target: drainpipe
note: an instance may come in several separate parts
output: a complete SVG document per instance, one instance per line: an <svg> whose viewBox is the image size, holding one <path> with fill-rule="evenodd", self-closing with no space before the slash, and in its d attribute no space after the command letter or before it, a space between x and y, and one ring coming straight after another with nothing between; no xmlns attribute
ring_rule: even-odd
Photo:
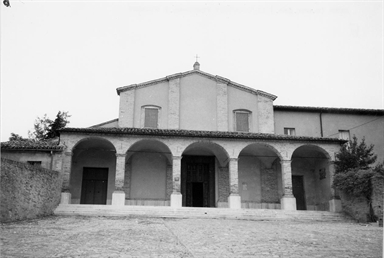
<svg viewBox="0 0 384 258"><path fill-rule="evenodd" d="M320 129L321 137L323 137L323 128L322 117L322 113L321 111L319 115L320 121Z"/></svg>

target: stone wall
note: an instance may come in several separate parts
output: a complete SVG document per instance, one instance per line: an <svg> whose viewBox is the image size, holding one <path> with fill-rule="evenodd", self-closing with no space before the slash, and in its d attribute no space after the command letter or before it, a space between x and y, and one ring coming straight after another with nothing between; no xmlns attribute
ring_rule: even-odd
<svg viewBox="0 0 384 258"><path fill-rule="evenodd" d="M61 184L59 172L49 170L44 168L31 165L2 158L1 161L0 200L0 222L7 222L35 218L41 216L51 215L59 203L60 199L60 188Z"/></svg>
<svg viewBox="0 0 384 258"><path fill-rule="evenodd" d="M342 204L343 211L359 222L367 222L371 221L370 214L370 208L366 198L364 197L357 197L351 196L345 193L340 193ZM374 177L372 180L372 184L373 190L371 200L372 198L372 206L374 215L378 219L383 218L383 196L384 178L380 177Z"/></svg>

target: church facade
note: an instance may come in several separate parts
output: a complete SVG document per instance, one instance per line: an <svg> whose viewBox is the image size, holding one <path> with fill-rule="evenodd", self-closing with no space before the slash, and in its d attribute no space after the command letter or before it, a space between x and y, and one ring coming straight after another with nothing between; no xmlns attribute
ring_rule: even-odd
<svg viewBox="0 0 384 258"><path fill-rule="evenodd" d="M138 84L117 88L120 99L119 118L88 128L66 128L60 131L60 144L63 148L60 160L63 181L61 203L65 204L170 206L175 208L184 207L225 207L233 209L260 208L268 209L341 211L341 205L337 193L331 188L335 154L351 135L355 125L369 124L376 128L369 133L356 131L356 135L366 134L373 138L380 149L384 142L382 128L384 110L362 110L274 106L275 95L241 85L219 76L215 76L200 70L200 65L196 62L193 70ZM379 150L379 159L384 156Z"/></svg>

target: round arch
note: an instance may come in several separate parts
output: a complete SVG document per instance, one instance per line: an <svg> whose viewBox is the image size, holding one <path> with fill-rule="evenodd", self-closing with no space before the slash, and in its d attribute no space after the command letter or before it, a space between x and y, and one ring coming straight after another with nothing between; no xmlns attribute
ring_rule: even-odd
<svg viewBox="0 0 384 258"><path fill-rule="evenodd" d="M229 160L229 155L225 148L223 147L219 144L214 142L208 141L197 141L190 144L182 151L182 155L190 155L211 156L215 156L219 162L220 166L225 167L227 164Z"/></svg>
<svg viewBox="0 0 384 258"><path fill-rule="evenodd" d="M161 141L154 139L141 139L139 140L138 140L130 146L126 153L127 155L127 161L133 154L141 152L155 153L158 153L164 156L167 160L169 164L172 164L172 152L168 145Z"/></svg>

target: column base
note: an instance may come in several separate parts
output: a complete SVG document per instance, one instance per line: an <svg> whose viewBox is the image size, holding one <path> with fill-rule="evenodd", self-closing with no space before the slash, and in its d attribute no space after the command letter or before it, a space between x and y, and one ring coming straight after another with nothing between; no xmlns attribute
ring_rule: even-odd
<svg viewBox="0 0 384 258"><path fill-rule="evenodd" d="M283 197L280 199L281 207L282 210L297 210L296 203L296 198L292 196L293 197Z"/></svg>
<svg viewBox="0 0 384 258"><path fill-rule="evenodd" d="M330 212L333 212L338 213L342 212L342 207L341 200L339 199L333 199L329 200L329 208Z"/></svg>
<svg viewBox="0 0 384 258"><path fill-rule="evenodd" d="M114 206L124 206L125 204L125 192L121 191L114 191L112 194L112 200L111 205Z"/></svg>
<svg viewBox="0 0 384 258"><path fill-rule="evenodd" d="M71 204L71 193L67 192L63 192L62 191L61 196L60 204L64 205Z"/></svg>
<svg viewBox="0 0 384 258"><path fill-rule="evenodd" d="M241 209L241 199L240 195L236 194L231 194L228 198L228 207L231 209Z"/></svg>
<svg viewBox="0 0 384 258"><path fill-rule="evenodd" d="M182 206L182 194L180 193L172 193L170 197L170 206L173 208L181 208Z"/></svg>

